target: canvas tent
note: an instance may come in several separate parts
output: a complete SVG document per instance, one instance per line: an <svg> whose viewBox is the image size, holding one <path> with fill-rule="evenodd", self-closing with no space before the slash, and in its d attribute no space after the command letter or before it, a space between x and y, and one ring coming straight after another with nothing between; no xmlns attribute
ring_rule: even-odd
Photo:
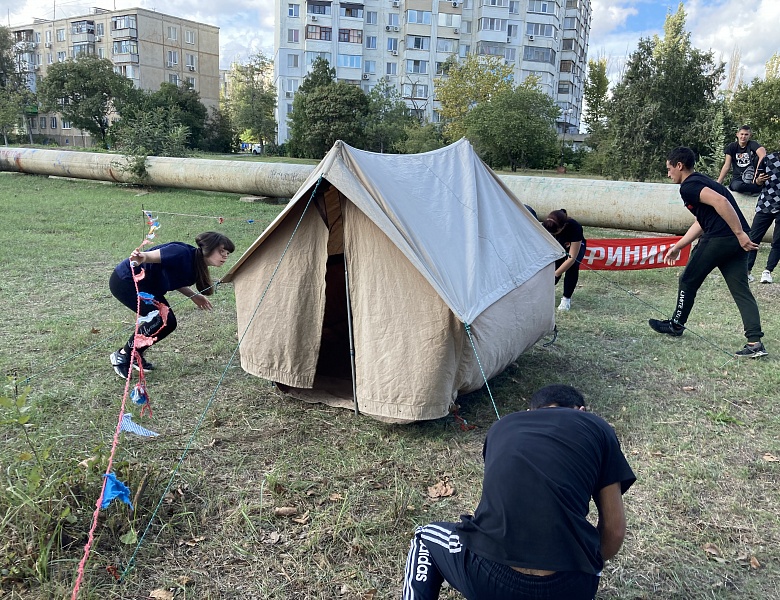
<svg viewBox="0 0 780 600"><path fill-rule="evenodd" d="M444 417L458 394L480 389L485 377L493 377L554 328L554 261L564 255L557 243L482 161L465 139L442 149L418 155L389 155L364 152L338 141L280 214L242 256L223 280L235 282L241 365L249 373L276 382L296 397L352 408L355 400L360 412L389 422L406 422ZM350 339L354 350L354 380L350 352ZM464 325L469 324L474 348Z"/></svg>

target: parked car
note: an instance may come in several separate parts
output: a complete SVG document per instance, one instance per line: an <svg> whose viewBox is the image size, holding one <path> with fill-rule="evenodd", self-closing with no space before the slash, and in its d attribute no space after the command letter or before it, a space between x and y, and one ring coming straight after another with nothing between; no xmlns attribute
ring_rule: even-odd
<svg viewBox="0 0 780 600"><path fill-rule="evenodd" d="M251 149L252 154L257 155L259 155L263 153L263 145L258 143L254 144L252 144Z"/></svg>

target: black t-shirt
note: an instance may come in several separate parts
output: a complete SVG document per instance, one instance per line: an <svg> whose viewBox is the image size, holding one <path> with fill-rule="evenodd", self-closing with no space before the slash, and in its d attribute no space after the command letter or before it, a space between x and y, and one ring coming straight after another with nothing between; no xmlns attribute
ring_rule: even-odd
<svg viewBox="0 0 780 600"><path fill-rule="evenodd" d="M702 237L722 237L734 234L729 226L713 207L700 201L701 190L708 187L726 198L734 209L745 232L749 232L750 228L746 220L729 189L706 176L697 172L693 172L682 183L680 187L680 194L687 209L693 213L704 232Z"/></svg>
<svg viewBox="0 0 780 600"><path fill-rule="evenodd" d="M145 276L139 283L139 288L156 296L161 296L170 291L194 284L196 280L195 271L195 256L196 248L181 242L171 242L150 248L149 250L160 250L161 263L143 263L138 268L143 269ZM115 269L118 276L126 280L132 280L132 276L129 259L125 259Z"/></svg>
<svg viewBox="0 0 780 600"><path fill-rule="evenodd" d="M604 487L620 481L623 494L636 479L622 452L614 431L603 419L590 413L569 408L552 407L513 413L500 419L488 431L484 448L485 467L482 497L473 517L465 514L457 527L461 543L474 553L488 559L511 566L559 571L577 571L596 574L603 569L599 532L587 519L590 501Z"/></svg>
<svg viewBox="0 0 780 600"><path fill-rule="evenodd" d="M731 155L732 163L732 178L736 180L741 179L744 170L751 165L755 168L756 164L757 150L761 147L759 143L753 140L749 140L745 148L741 147L738 142L732 142L724 149L724 155Z"/></svg>
<svg viewBox="0 0 780 600"><path fill-rule="evenodd" d="M583 227L576 220L569 218L560 233L554 235L555 239L559 242L564 249L569 250L572 242L585 242Z"/></svg>

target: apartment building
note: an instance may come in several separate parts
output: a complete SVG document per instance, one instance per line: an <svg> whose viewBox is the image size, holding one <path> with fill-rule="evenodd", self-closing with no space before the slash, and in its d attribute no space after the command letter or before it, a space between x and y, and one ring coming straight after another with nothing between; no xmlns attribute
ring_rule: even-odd
<svg viewBox="0 0 780 600"><path fill-rule="evenodd" d="M463 57L472 53L501 57L512 67L517 82L531 75L538 77L543 90L556 101L563 114L558 125L559 133L575 133L579 131L591 16L590 0L355 0L335 2L328 0L276 0L274 75L278 94L277 118L280 144L288 138L287 116L292 110L293 97L316 57L324 57L336 70L337 79L359 85L368 92L382 77L396 87L412 110L434 122L438 121L438 104L434 98L434 79L442 76L442 65L451 56Z"/></svg>
<svg viewBox="0 0 780 600"><path fill-rule="evenodd" d="M218 106L220 89L219 62L219 28L213 26L141 8L111 11L93 7L90 14L54 20L35 19L32 24L10 28L15 40L20 71L26 74L29 88L34 91L50 65L85 54L111 59L114 65L114 70L132 80L137 88L155 91L164 82L178 84L186 82L199 92L202 101L207 107ZM89 134L74 128L58 114L38 114L30 123L32 134L40 139L51 141L64 145L89 145Z"/></svg>

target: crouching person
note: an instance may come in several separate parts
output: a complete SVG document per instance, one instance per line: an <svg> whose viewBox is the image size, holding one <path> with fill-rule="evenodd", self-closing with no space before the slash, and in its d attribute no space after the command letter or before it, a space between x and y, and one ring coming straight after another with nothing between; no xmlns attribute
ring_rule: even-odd
<svg viewBox="0 0 780 600"><path fill-rule="evenodd" d="M404 575L403 600L435 600L445 580L469 600L593 600L604 561L616 555L623 542L626 526L622 496L636 479L620 448L615 432L606 421L586 411L582 394L568 385L550 385L536 392L531 398L529 411L512 413L496 422L488 431L483 450L485 464L482 496L474 516L463 515L459 523L440 522L418 527L412 540ZM598 524L595 528L587 519L591 497L598 509Z"/></svg>

